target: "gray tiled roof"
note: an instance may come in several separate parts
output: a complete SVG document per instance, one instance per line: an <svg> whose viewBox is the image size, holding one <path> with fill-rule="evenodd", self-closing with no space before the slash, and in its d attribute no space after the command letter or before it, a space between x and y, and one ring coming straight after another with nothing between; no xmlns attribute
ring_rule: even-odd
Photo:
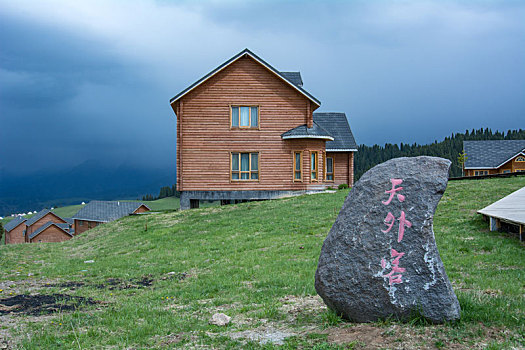
<svg viewBox="0 0 525 350"><path fill-rule="evenodd" d="M310 138L333 139L333 137L330 133L315 122L314 121L312 128L307 128L306 124L297 127L287 131L280 136L284 139L299 138Z"/></svg>
<svg viewBox="0 0 525 350"><path fill-rule="evenodd" d="M357 145L351 130L345 113L329 112L327 113L313 113L314 122L317 123L334 137L334 141L326 141L326 151L337 150L353 150L357 151Z"/></svg>
<svg viewBox="0 0 525 350"><path fill-rule="evenodd" d="M73 219L82 220L102 222L109 222L131 214L141 206L145 204L138 202L107 201L91 201L78 211L73 217Z"/></svg>
<svg viewBox="0 0 525 350"><path fill-rule="evenodd" d="M33 238L44 231L44 230L53 225L57 226L59 228L67 234L71 236L71 235L68 231L68 224L58 224L51 221L49 221L47 222L29 235L29 239L31 239Z"/></svg>
<svg viewBox="0 0 525 350"><path fill-rule="evenodd" d="M18 216L16 217L4 225L4 229L8 232L12 230L22 223L28 219Z"/></svg>
<svg viewBox="0 0 525 350"><path fill-rule="evenodd" d="M33 225L36 222L47 214L51 212L50 211L49 209L44 209L40 211L27 220L26 225L29 226Z"/></svg>
<svg viewBox="0 0 525 350"><path fill-rule="evenodd" d="M512 157L525 150L525 140L490 140L486 141L463 141L463 149L465 150L467 157L465 164L465 168L496 168L512 158Z"/></svg>
<svg viewBox="0 0 525 350"><path fill-rule="evenodd" d="M74 223L74 222L73 218L69 218L63 217L62 219L68 223L69 224L73 225Z"/></svg>
<svg viewBox="0 0 525 350"><path fill-rule="evenodd" d="M300 72L280 72L281 75L289 81L293 83L295 85L301 87L303 86L303 83Z"/></svg>

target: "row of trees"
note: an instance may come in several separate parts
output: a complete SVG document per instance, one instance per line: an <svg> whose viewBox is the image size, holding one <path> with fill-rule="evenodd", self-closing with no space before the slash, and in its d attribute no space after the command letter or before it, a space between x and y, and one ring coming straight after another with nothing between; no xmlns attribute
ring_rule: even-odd
<svg viewBox="0 0 525 350"><path fill-rule="evenodd" d="M154 196L151 194L144 195L142 198L143 201L150 201L168 197L180 197L180 192L176 190L176 185L174 184L175 185L161 187L160 191L158 196Z"/></svg>
<svg viewBox="0 0 525 350"><path fill-rule="evenodd" d="M360 145L355 156L354 167L355 178L359 179L362 174L374 166L390 159L400 157L404 157L424 155L442 157L452 161L451 172L452 177L462 176L462 168L460 155L463 151L463 141L470 140L510 140L525 139L525 130L509 130L505 133L498 131L494 132L490 129L484 128L470 131L466 130L465 133L454 133L440 142L435 141L434 143L426 145L412 144L385 144L384 146L374 145L372 146Z"/></svg>

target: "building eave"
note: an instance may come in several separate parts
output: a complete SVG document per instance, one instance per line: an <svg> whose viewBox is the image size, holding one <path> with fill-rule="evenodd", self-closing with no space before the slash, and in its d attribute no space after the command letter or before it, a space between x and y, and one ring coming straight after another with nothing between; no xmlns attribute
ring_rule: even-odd
<svg viewBox="0 0 525 350"><path fill-rule="evenodd" d="M332 141L334 140L334 138L329 136L311 135L291 135L289 136L282 136L283 141L284 140L291 139L320 139Z"/></svg>
<svg viewBox="0 0 525 350"><path fill-rule="evenodd" d="M356 152L359 150L357 149L326 149L326 152Z"/></svg>

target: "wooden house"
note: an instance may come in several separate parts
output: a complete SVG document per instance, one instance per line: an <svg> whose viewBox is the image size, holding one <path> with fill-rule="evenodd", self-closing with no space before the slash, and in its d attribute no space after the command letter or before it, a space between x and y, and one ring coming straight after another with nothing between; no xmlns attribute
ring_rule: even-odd
<svg viewBox="0 0 525 350"><path fill-rule="evenodd" d="M525 140L491 140L487 141L464 141L463 146L467 159L464 165L464 176L475 176L496 174L518 172L525 172Z"/></svg>
<svg viewBox="0 0 525 350"><path fill-rule="evenodd" d="M57 223L49 221L37 229L27 236L30 243L53 242L59 242L71 239L73 235L72 231L70 231L70 226L66 223Z"/></svg>
<svg viewBox="0 0 525 350"><path fill-rule="evenodd" d="M25 238L24 233L26 228L25 223L27 219L21 216L18 216L4 225L4 232L5 230L4 239L4 244L10 244L25 243Z"/></svg>
<svg viewBox="0 0 525 350"><path fill-rule="evenodd" d="M36 214L30 218L25 222L26 226L24 234L25 242L31 242L30 236L36 231L49 222L54 223L67 225L67 221L52 212L48 209L43 209Z"/></svg>
<svg viewBox="0 0 525 350"><path fill-rule="evenodd" d="M75 236L97 226L100 224L116 220L125 216L146 212L151 210L145 204L137 202L107 201L91 201L83 207L73 216L74 224L74 228Z"/></svg>
<svg viewBox="0 0 525 350"><path fill-rule="evenodd" d="M233 200L254 200L267 199L321 190L343 184L353 185L354 153L357 147L345 113L313 113L322 103L304 89L300 72L280 72L249 50L245 49L172 98L170 103L177 117L177 190L181 191L181 210L198 206L199 200L219 200L226 202Z"/></svg>
<svg viewBox="0 0 525 350"><path fill-rule="evenodd" d="M69 224L66 219L60 217L47 209L44 209L29 218L25 218L20 216L15 218L5 225L5 244L27 243L40 242L58 242L70 239L73 234L72 225Z"/></svg>

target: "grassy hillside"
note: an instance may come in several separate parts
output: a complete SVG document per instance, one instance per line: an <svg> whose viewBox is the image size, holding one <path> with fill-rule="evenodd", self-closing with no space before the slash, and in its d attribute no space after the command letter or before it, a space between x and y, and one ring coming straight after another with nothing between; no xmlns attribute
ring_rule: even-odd
<svg viewBox="0 0 525 350"><path fill-rule="evenodd" d="M76 310L37 316L47 308L10 308L20 313L3 316L0 305L0 340L10 331L10 341L24 348L148 348L152 347L277 348L303 348L334 349L370 347L385 348L505 348L525 346L524 245L506 234L488 232L487 226L475 211L525 185L525 178L451 182L438 208L434 223L437 243L447 272L454 286L462 307L462 321L453 324L429 325L417 317L405 324L390 320L364 325L345 322L325 308L315 292L313 280L321 245L337 215L347 193L324 194L195 210L128 217L96 228L68 242L49 244L25 244L0 247L0 282L0 304L9 300L32 300L38 296L51 295L65 308L80 307ZM226 327L210 325L208 321L216 311L232 316L232 323Z"/></svg>

